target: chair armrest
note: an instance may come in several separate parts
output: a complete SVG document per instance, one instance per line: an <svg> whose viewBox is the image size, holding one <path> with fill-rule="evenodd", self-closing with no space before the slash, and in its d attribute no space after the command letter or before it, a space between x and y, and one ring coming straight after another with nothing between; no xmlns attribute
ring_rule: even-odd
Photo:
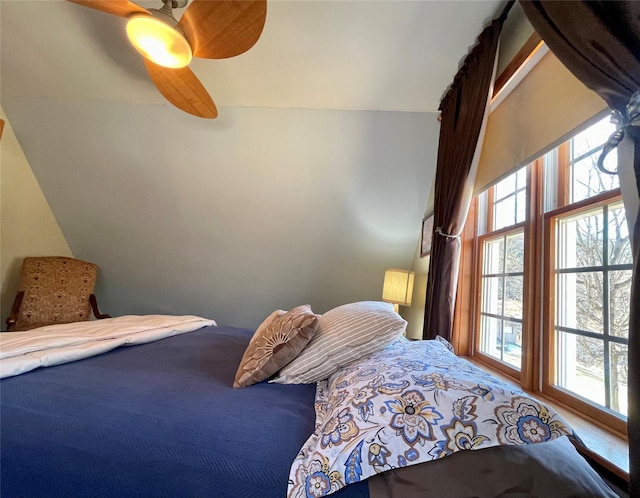
<svg viewBox="0 0 640 498"><path fill-rule="evenodd" d="M19 291L16 295L14 301L10 314L6 321L7 329L9 331L13 331L16 323L18 314L22 301L24 297L24 291Z"/></svg>
<svg viewBox="0 0 640 498"><path fill-rule="evenodd" d="M94 294L90 294L89 299L92 309L94 315L96 319L100 319L111 318L111 315L107 314L103 314L99 311L96 297Z"/></svg>

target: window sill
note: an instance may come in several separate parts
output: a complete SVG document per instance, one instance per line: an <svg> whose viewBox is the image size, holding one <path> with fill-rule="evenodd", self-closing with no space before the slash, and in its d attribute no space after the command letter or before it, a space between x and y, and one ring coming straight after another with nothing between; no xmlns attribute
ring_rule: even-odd
<svg viewBox="0 0 640 498"><path fill-rule="evenodd" d="M585 446L577 448L580 452L620 478L628 482L629 464L629 455L628 440L622 435L604 428L596 422L577 413L570 408L551 399L540 392L529 392L532 396L544 402L554 409L573 427ZM514 384L513 380L496 370L472 357L464 357L470 362L506 382Z"/></svg>

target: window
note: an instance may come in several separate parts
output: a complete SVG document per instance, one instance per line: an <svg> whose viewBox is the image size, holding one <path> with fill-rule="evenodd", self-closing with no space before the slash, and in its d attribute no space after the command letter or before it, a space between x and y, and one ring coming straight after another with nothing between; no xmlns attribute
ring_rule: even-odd
<svg viewBox="0 0 640 498"><path fill-rule="evenodd" d="M479 350L486 354L519 370L521 361L524 258L524 230L526 195L526 171L521 169L492 188L483 200L483 204L491 214L484 226L486 233L479 238L481 249L481 276L480 335Z"/></svg>
<svg viewBox="0 0 640 498"><path fill-rule="evenodd" d="M618 201L582 211L552 217L555 245L554 271L556 303L553 335L555 339L554 384L622 415L627 414L627 373L626 364L629 322L629 301L631 282L632 264L628 233L622 204Z"/></svg>
<svg viewBox="0 0 640 498"><path fill-rule="evenodd" d="M627 357L632 261L629 233L617 177L600 172L596 165L603 144L615 128L605 119L587 128L553 150L511 174L478 196L475 325L475 352L480 359L521 381L526 389L538 390L622 432L626 432L627 396ZM617 155L613 152L606 157L605 168L616 170Z"/></svg>

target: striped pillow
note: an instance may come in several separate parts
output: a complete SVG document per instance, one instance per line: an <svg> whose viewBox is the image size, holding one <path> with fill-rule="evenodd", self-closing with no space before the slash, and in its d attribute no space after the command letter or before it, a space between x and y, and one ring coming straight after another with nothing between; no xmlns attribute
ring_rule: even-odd
<svg viewBox="0 0 640 498"><path fill-rule="evenodd" d="M366 301L343 305L333 309L321 316L318 322L318 330L309 343L296 358L283 368L272 382L287 384L295 384L312 383L325 379L341 367L383 348L405 332L407 322L394 311L392 304L373 301Z"/></svg>

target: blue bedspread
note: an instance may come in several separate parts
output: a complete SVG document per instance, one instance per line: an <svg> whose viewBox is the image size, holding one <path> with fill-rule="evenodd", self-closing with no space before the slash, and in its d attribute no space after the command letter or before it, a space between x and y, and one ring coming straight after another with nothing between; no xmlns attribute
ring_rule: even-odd
<svg viewBox="0 0 640 498"><path fill-rule="evenodd" d="M0 492L2 497L129 497L285 497L290 464L314 428L314 385L286 385L262 383L241 390L231 387L237 367L252 331L229 327L208 327L198 331L139 346L120 348L106 354L60 366L42 369L0 381ZM368 483L362 482L335 493L336 498L368 497Z"/></svg>

